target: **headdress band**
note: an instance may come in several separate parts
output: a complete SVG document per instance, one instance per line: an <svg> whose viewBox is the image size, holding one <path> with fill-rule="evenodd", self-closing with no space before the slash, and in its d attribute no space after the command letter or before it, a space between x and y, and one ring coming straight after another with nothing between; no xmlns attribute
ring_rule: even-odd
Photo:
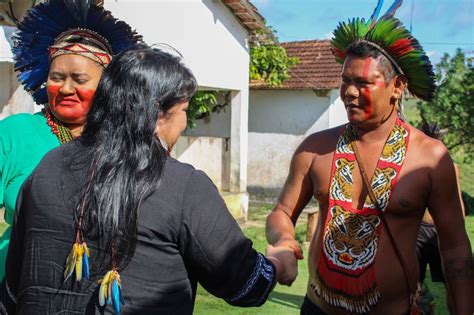
<svg viewBox="0 0 474 315"><path fill-rule="evenodd" d="M56 39L53 45L49 47L49 59L52 60L57 57L62 55L73 54L79 55L88 58L104 67L108 65L112 58L112 54L110 46L106 39L96 33L86 29L71 29L59 35ZM82 43L78 43L79 39Z"/></svg>
<svg viewBox="0 0 474 315"><path fill-rule="evenodd" d="M403 71L393 57L388 53L380 46L373 42L365 40L360 40L360 42L363 42L376 49L390 61L392 65L395 69L397 73L397 74L401 74L404 75L404 73Z"/></svg>

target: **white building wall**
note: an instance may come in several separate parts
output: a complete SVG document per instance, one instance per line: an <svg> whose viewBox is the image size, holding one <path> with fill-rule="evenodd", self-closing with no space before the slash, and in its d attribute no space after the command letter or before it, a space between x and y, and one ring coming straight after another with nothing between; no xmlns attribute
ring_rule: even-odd
<svg viewBox="0 0 474 315"><path fill-rule="evenodd" d="M0 26L0 119L3 117L2 112L6 113L4 115L10 114L10 110L7 106L9 100L18 85L18 80L17 82L16 76L13 70L13 56L11 51L12 41L11 36L15 28L6 26Z"/></svg>
<svg viewBox="0 0 474 315"><path fill-rule="evenodd" d="M112 12L117 17L126 21L143 36L144 41L173 53L173 50L159 43L164 43L173 47L184 57L184 61L194 74L202 90L211 89L226 90L231 92L231 105L227 107L226 111L218 115L214 114L210 120L200 121L195 129L187 132L179 141L172 154L181 161L187 162L207 173L219 188L236 192L246 192L247 135L249 56L249 48L247 40L248 32L240 23L228 7L219 0L105 0L104 7Z"/></svg>
<svg viewBox="0 0 474 315"><path fill-rule="evenodd" d="M329 128L335 127L344 124L348 122L347 118L347 114L343 103L340 97L340 94L338 89L334 89L330 91L330 105L331 103L329 110Z"/></svg>
<svg viewBox="0 0 474 315"><path fill-rule="evenodd" d="M151 44L165 43L177 49L184 57L185 62L193 72L200 86L221 89L241 90L248 89L248 68L249 60L247 39L247 32L228 8L221 1L211 0L105 0L104 7L110 10L117 17L126 21L142 35L146 43Z"/></svg>
<svg viewBox="0 0 474 315"><path fill-rule="evenodd" d="M292 155L301 142L309 135L315 132L326 129L330 126L329 113L330 97L317 96L313 90L252 90L250 94L248 168L248 187L249 191L258 193L263 192L271 194L279 191L282 187L287 176Z"/></svg>
<svg viewBox="0 0 474 315"><path fill-rule="evenodd" d="M19 83L16 78L16 75L13 70L13 63L9 62L0 62L0 119L3 117L2 112L10 114L11 109L7 106L10 98L17 87Z"/></svg>
<svg viewBox="0 0 474 315"><path fill-rule="evenodd" d="M228 188L224 187L229 181L229 174L227 166L227 159L229 152L229 140L224 138L210 137L181 136L173 149L172 156L178 159L182 162L193 165L197 169L204 170L214 183L219 189Z"/></svg>

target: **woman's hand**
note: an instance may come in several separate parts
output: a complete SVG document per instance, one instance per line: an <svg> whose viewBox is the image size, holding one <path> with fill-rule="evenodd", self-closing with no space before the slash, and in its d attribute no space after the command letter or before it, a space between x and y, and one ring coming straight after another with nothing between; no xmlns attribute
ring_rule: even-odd
<svg viewBox="0 0 474 315"><path fill-rule="evenodd" d="M275 265L276 269L277 276L276 276L278 283L289 286L293 283L296 278L298 274L298 268L297 259L303 259L301 248L297 242L294 240L291 242L284 242L273 245L267 245L267 258Z"/></svg>

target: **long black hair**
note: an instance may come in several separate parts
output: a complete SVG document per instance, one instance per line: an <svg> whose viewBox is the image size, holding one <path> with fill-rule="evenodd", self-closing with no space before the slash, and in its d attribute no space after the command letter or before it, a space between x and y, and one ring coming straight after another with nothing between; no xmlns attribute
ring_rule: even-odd
<svg viewBox="0 0 474 315"><path fill-rule="evenodd" d="M80 139L91 162L91 172L76 208L76 224L86 238L98 239L101 247L108 249L103 258L108 260L108 265L101 268L110 268L110 264L122 269L134 254L137 240L137 219L140 203L159 185L167 156L167 152L160 143L155 132L160 113L165 113L178 103L189 100L196 91L197 83L191 71L182 64L180 58L143 44L139 44L117 55L104 71L89 112L83 133Z"/></svg>

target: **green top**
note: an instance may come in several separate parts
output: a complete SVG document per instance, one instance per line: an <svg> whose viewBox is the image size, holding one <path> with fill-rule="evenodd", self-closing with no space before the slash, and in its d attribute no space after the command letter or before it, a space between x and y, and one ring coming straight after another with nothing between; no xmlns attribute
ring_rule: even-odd
<svg viewBox="0 0 474 315"><path fill-rule="evenodd" d="M17 196L22 185L26 179L34 170L46 153L60 145L58 138L53 134L51 129L47 124L46 119L42 113L35 114L19 114L8 117L0 121L0 208L5 207L5 220L7 224L12 224L13 220ZM10 236L10 228L9 226L0 239L0 282L3 278L5 269L5 262Z"/></svg>

